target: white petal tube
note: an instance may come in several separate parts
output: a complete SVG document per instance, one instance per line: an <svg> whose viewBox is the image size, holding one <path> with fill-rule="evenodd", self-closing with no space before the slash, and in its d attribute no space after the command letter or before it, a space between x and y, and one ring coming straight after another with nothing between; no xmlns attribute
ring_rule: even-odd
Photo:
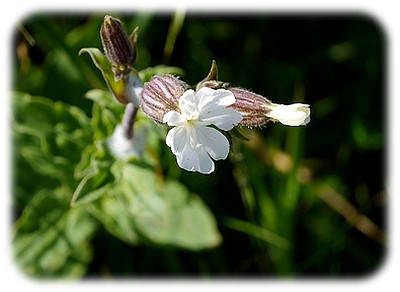
<svg viewBox="0 0 400 292"><path fill-rule="evenodd" d="M276 104L272 104L271 108L272 110L266 115L269 117L280 122L281 123L288 126L295 126L306 125L310 120L310 109L308 104L295 103L288 105Z"/></svg>
<svg viewBox="0 0 400 292"><path fill-rule="evenodd" d="M127 159L133 157L140 158L145 149L146 133L146 129L142 127L136 127L132 138L130 139L126 138L124 132L122 125L117 125L112 136L107 139L107 145L111 153L115 158L122 159Z"/></svg>

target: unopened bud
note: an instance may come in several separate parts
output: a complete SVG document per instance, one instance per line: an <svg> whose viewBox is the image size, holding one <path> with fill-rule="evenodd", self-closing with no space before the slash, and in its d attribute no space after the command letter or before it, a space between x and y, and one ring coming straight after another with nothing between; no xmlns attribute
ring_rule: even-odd
<svg viewBox="0 0 400 292"><path fill-rule="evenodd" d="M239 126L248 126L246 127L260 126L272 120L268 115L271 110L270 107L272 104L268 99L260 95L247 90L242 89L238 88L228 88L228 90L232 92L236 99L236 102L229 107L240 112L243 117L242 121L239 124Z"/></svg>
<svg viewBox="0 0 400 292"><path fill-rule="evenodd" d="M159 76L153 76L149 82L145 83L141 96L141 107L144 113L157 122L163 123L163 118L166 113L171 111L175 111L179 112L179 99L187 89L186 83L171 75L163 75Z"/></svg>
<svg viewBox="0 0 400 292"><path fill-rule="evenodd" d="M258 94L253 93L253 92L238 88L228 88L234 95L237 101L229 107L236 110L242 114L243 118L239 125L240 126L246 126L250 127L263 125L270 121L277 121L287 126L295 126L306 125L310 120L310 109L308 104L297 103L286 105L273 103L266 98Z"/></svg>
<svg viewBox="0 0 400 292"><path fill-rule="evenodd" d="M130 38L127 35L122 22L119 19L106 15L100 30L100 35L105 54L111 64L115 79L117 81L128 75L131 70L136 59L136 51L137 29L135 29Z"/></svg>

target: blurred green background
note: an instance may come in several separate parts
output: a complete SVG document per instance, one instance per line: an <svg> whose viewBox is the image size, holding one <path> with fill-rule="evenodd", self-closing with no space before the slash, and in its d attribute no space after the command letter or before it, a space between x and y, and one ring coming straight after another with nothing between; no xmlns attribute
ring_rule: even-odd
<svg viewBox="0 0 400 292"><path fill-rule="evenodd" d="M386 245L385 225L386 187L385 167L386 41L383 28L373 18L358 14L256 14L117 12L108 11L103 14L60 14L43 12L22 19L16 28L12 46L13 102L13 204L14 212L13 241L16 262L27 275L41 278L86 277L196 276L205 277L320 277L368 276L379 268L384 260ZM90 137L106 137L119 121L122 108L114 101L101 97L84 98L93 89L107 90L104 80L88 55L77 56L83 47L101 47L99 31L105 13L120 18L129 32L139 25L138 59L134 67L139 71L155 67L150 73L168 72L177 73L192 86L207 75L212 59L217 61L220 80L259 93L277 103L303 102L311 105L311 122L305 127L289 127L272 123L260 129L238 129L249 141L234 139L230 159L217 163L217 170L209 176L185 172L176 167L175 159L161 137L167 130L149 121L148 129L161 132L151 143L155 162L149 168L156 181L161 178L178 183L190 193L197 198L213 232L211 244L201 245L202 229L196 229L200 219L193 218L192 234L182 232L184 240L176 244L176 238L158 242L139 228L137 232L139 240L130 240L129 229L122 222L138 227L137 218L121 213L114 223L121 231L111 228L105 196L111 196L106 190L86 205L70 208L69 202L80 181L75 173L97 144ZM107 172L113 160L103 153L99 161L108 161L99 173L107 173L107 179L93 182L91 192L107 184L109 180L118 183L118 174ZM123 169L134 172L133 165L142 171L140 163L134 161ZM112 118L94 118L109 112ZM98 131L101 119L106 130ZM190 247L185 240L194 235ZM174 66L159 68L159 64Z"/></svg>

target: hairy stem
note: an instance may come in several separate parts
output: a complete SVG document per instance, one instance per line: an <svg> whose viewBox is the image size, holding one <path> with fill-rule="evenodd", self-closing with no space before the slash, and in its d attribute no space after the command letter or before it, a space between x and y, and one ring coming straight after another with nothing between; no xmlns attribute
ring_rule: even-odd
<svg viewBox="0 0 400 292"><path fill-rule="evenodd" d="M138 109L133 103L127 103L125 111L122 120L122 125L124 133L124 136L128 139L132 139L133 137L133 130L134 122Z"/></svg>

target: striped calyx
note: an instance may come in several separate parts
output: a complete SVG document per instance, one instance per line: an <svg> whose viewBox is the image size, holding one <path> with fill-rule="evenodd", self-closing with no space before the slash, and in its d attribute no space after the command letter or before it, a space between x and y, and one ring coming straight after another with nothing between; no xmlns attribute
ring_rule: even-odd
<svg viewBox="0 0 400 292"><path fill-rule="evenodd" d="M266 98L260 95L247 90L242 89L238 88L226 88L232 92L236 99L235 103L228 107L236 110L241 113L243 118L239 125L240 126L248 126L246 127L260 126L272 120L268 115L271 110L272 103Z"/></svg>
<svg viewBox="0 0 400 292"><path fill-rule="evenodd" d="M154 120L159 123L164 123L163 118L165 114L171 111L175 111L179 112L179 99L187 89L188 87L186 83L171 75L163 75L159 76L157 75L152 77L150 81L144 84L144 87L141 96L141 107L144 113L148 116Z"/></svg>

